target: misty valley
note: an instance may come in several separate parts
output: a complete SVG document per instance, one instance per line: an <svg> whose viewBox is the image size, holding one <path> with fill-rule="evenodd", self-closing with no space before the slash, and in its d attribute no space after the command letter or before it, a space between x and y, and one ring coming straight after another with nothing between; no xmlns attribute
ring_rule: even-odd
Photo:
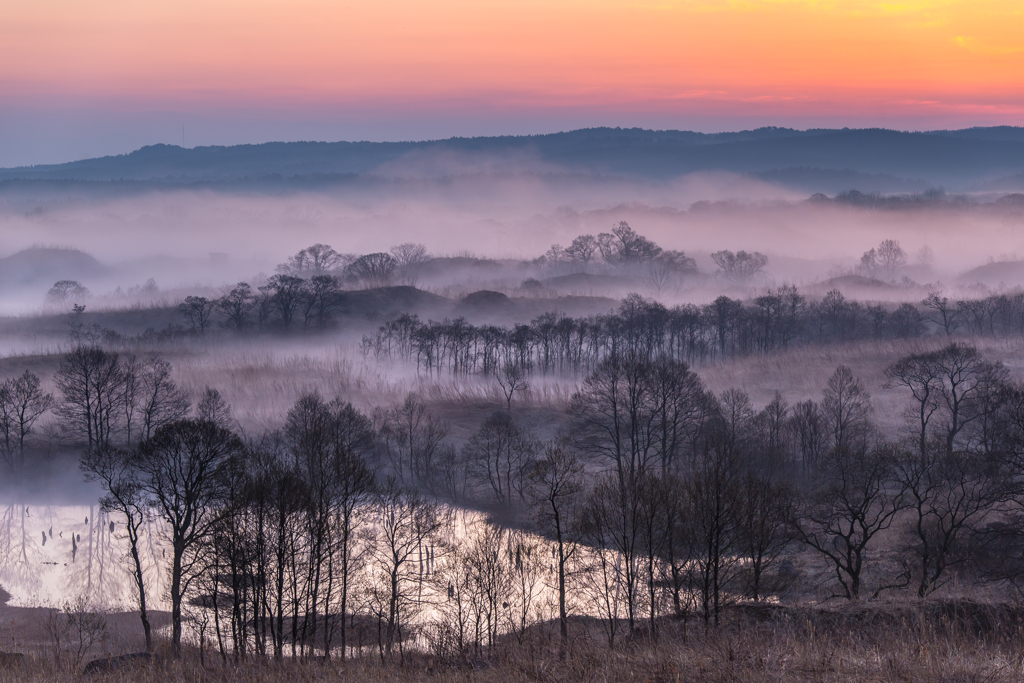
<svg viewBox="0 0 1024 683"><path fill-rule="evenodd" d="M323 680L360 673L370 680L625 680L642 671L648 680L1013 680L1024 672L1019 653L1024 567L1024 204L1014 128L963 163L826 169L780 165L780 140L817 140L810 132L763 129L730 138L648 140L646 131L581 131L557 140L422 143L370 149L348 159L297 146L281 159L259 149L201 148L192 158L167 147L62 166L1 170L0 187L0 674L39 661L63 676L177 662L198 679ZM658 143L692 156L660 157Z"/></svg>

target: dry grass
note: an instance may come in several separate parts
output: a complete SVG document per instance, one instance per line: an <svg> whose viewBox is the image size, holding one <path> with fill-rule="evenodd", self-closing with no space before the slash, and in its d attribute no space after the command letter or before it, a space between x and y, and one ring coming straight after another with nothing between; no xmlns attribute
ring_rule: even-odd
<svg viewBox="0 0 1024 683"><path fill-rule="evenodd" d="M861 379L872 396L875 422L887 433L896 433L904 424L902 414L908 403L908 394L905 390L885 388L884 370L888 365L909 354L935 350L949 343L948 338L935 336L913 340L867 341L845 344L805 346L774 354L742 358L719 365L695 368L708 387L717 393L732 388L739 388L747 392L755 405L762 406L770 402L775 391L779 391L790 404L808 399L820 400L822 391L837 366L846 365ZM1013 379L1024 380L1024 349L1018 339L981 337L954 337L955 341L974 344L987 359L1004 362Z"/></svg>
<svg viewBox="0 0 1024 683"><path fill-rule="evenodd" d="M550 623L539 627L521 643L512 640L478 657L442 662L421 654L407 655L405 661L382 662L375 656L348 662L297 661L225 663L208 651L204 666L194 650L187 651L181 660L161 659L154 664L120 672L93 675L89 680L150 682L207 681L271 683L353 680L368 683L391 681L512 682L547 681L558 683L621 681L668 683L677 681L768 682L780 681L983 682L1019 681L1023 679L1021 610L1013 607L964 602L903 603L846 606L825 610L739 607L731 611L723 627L706 632L698 622L664 621L660 640L652 643L642 633L610 650L594 622L574 621L566 658L558 657L556 629ZM83 678L77 670L60 669L41 656L28 658L22 666L0 670L0 681L77 681Z"/></svg>
<svg viewBox="0 0 1024 683"><path fill-rule="evenodd" d="M340 344L244 345L203 348L168 355L183 386L196 392L209 385L220 389L247 427L264 426L277 420L302 393L316 389L328 396L340 395L364 409L402 399L411 390L441 410L484 404L498 406L505 402L496 383L486 378L419 373L408 364L397 362L379 365L371 358L364 358L350 339ZM849 365L872 394L876 420L884 432L892 433L901 429L907 398L905 391L885 388L884 368L907 354L936 349L949 342L946 338L931 337L915 340L871 341L821 346L813 345L764 356L752 356L710 366L694 368L715 393L738 387L748 392L756 406L768 404L777 389L791 403L811 398L819 401L822 389L839 364ZM531 376L529 390L514 400L521 406L562 413L582 378L576 376ZM976 345L987 358L1004 362L1014 379L1024 379L1024 350L1016 339L977 337L957 340Z"/></svg>

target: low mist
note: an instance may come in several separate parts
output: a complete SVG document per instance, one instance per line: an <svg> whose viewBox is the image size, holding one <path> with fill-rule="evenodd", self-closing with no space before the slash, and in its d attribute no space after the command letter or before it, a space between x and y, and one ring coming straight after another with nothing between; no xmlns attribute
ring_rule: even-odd
<svg viewBox="0 0 1024 683"><path fill-rule="evenodd" d="M220 286L273 273L277 264L311 243L326 243L342 253L359 254L382 251L404 242L424 243L431 255L470 255L493 259L534 259L554 244L568 245L577 234L605 232L622 220L665 249L685 251L705 272L715 269L707 255L721 249L759 251L770 257L766 273L774 282L813 283L856 265L861 254L884 239L898 239L919 269L914 280L951 282L966 271L992 261L1015 261L1024 251L1020 206L995 204L996 194L928 202L906 208L880 208L833 201L810 200L807 194L749 177L726 173L696 173L665 181L567 173L509 160L421 158L400 165L392 162L373 175L319 181L312 179L283 182L166 186L141 183L8 183L0 189L0 254L7 257L34 246L58 246L79 250L96 259L97 266L64 275L62 263L5 264L6 309L26 311L38 304L53 281L67 277L80 280L95 294L141 287L152 278L161 290Z"/></svg>

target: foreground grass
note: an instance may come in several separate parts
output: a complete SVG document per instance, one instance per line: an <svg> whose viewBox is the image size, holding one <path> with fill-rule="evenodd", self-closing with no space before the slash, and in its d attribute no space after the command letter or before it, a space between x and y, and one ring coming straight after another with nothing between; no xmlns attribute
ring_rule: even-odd
<svg viewBox="0 0 1024 683"><path fill-rule="evenodd" d="M163 657L154 663L122 671L91 675L88 680L151 683L174 683L178 681L207 681L271 683L350 680L368 683L397 681L508 682L549 681L556 683L623 681L666 683L680 681L765 682L774 681L995 682L1024 680L1024 633L1018 609L970 604L900 604L845 607L828 611L772 610L734 610L721 628L705 632L702 624L663 621L657 642L642 632L610 649L596 623L576 622L564 657L559 655L556 631L546 624L522 640L504 643L477 657L459 657L443 660L416 653L383 664L377 656L354 661L261 661L225 662L208 652L202 664L197 651L189 650L178 661ZM27 658L24 664L0 671L0 681L82 681L80 668L61 668L41 656Z"/></svg>

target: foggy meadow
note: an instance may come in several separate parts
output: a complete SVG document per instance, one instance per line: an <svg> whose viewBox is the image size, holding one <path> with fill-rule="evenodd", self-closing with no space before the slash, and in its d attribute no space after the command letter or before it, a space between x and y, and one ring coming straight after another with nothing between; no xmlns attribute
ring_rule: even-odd
<svg viewBox="0 0 1024 683"><path fill-rule="evenodd" d="M174 671L246 676L329 676L343 665L368 676L473 680L618 680L642 669L654 680L860 680L1018 679L1024 536L1024 196L1018 169L986 157L958 175L927 177L921 169L788 166L738 167L736 161L683 169L615 156L596 161L501 139L484 142L378 150L367 168L269 166L261 171L190 170L173 149L152 150L143 174L129 156L4 171L0 184L0 460L0 586L6 601L0 635L15 665L70 678L87 662L102 670L157 660ZM770 142L785 129L753 131Z"/></svg>

